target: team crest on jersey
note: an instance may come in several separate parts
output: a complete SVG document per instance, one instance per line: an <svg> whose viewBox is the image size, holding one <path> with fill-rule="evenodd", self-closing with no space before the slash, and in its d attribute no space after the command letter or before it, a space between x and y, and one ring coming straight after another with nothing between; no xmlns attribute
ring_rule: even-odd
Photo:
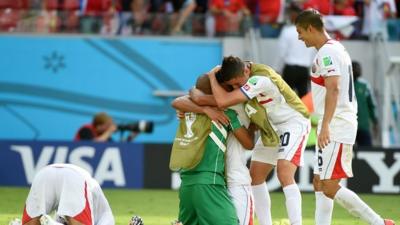
<svg viewBox="0 0 400 225"><path fill-rule="evenodd" d="M248 81L250 84L255 85L257 84L258 78L256 77L251 77Z"/></svg>
<svg viewBox="0 0 400 225"><path fill-rule="evenodd" d="M248 91L250 88L251 87L247 84L246 83L243 87L244 90Z"/></svg>
<svg viewBox="0 0 400 225"><path fill-rule="evenodd" d="M329 56L325 56L327 57L324 57L322 61L323 61L323 65L326 67L327 66L329 66L333 64L332 61L331 57Z"/></svg>

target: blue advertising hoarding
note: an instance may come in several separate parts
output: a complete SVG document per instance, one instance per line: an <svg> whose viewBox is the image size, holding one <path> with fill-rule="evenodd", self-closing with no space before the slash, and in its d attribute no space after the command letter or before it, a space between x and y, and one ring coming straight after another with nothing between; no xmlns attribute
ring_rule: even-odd
<svg viewBox="0 0 400 225"><path fill-rule="evenodd" d="M89 172L99 183L103 187L128 188L143 188L144 160L144 144L120 143L71 142L31 141L0 141L0 186L4 185L9 186L29 186L32 182L34 176L40 169L49 164L56 163L70 163L81 167Z"/></svg>
<svg viewBox="0 0 400 225"><path fill-rule="evenodd" d="M79 166L88 171L103 187L116 188L154 188L161 189L178 188L179 181L179 174L169 171L169 161L172 144L148 144L114 143L42 141L28 141L6 140L0 142L0 186L29 186L37 172L46 165L54 163L71 163ZM364 148L354 149L353 168L354 177L341 184L361 193L400 193L400 149ZM314 149L309 149L304 152L304 164L296 174L296 180L301 191L313 191L312 178L312 173L314 166ZM270 191L282 190L276 171L266 180Z"/></svg>

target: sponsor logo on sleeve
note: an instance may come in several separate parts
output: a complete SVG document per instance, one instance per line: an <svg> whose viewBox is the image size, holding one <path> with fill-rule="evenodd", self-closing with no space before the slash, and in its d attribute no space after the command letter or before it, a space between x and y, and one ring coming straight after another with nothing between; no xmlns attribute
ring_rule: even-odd
<svg viewBox="0 0 400 225"><path fill-rule="evenodd" d="M322 62L323 60L323 65L326 67L332 65L332 63L333 65L332 60L330 56L325 56L327 57L323 57Z"/></svg>
<svg viewBox="0 0 400 225"><path fill-rule="evenodd" d="M250 84L255 85L257 84L258 78L256 77L251 77L248 81Z"/></svg>

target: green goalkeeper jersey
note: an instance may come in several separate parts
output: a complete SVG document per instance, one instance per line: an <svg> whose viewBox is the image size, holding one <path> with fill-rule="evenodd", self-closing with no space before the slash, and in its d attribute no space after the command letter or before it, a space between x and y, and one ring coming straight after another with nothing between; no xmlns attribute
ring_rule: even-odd
<svg viewBox="0 0 400 225"><path fill-rule="evenodd" d="M224 112L229 117L230 121L229 126L219 126L205 115L192 113L188 113L181 121L173 146L170 165L171 169L176 168L179 164L184 162L187 160L191 162L190 164L182 165L179 169L182 181L182 186L186 185L201 184L216 184L225 185L225 162L226 140L229 132L242 127L236 113L234 110L229 109Z"/></svg>

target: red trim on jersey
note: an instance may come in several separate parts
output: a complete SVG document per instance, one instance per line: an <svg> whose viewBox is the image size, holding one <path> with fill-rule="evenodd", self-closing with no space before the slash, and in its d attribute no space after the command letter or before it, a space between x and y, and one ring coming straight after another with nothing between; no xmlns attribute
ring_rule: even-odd
<svg viewBox="0 0 400 225"><path fill-rule="evenodd" d="M323 76L315 77L311 76L311 81L316 84L321 86L325 87L325 84Z"/></svg>
<svg viewBox="0 0 400 225"><path fill-rule="evenodd" d="M72 218L80 222L85 225L91 225L93 224L92 221L91 211L88 199L87 192L87 182L85 182L85 188L84 186L85 192L85 208L77 215Z"/></svg>
<svg viewBox="0 0 400 225"><path fill-rule="evenodd" d="M251 195L250 197L250 210L249 215L250 217L248 225L253 225L253 200Z"/></svg>
<svg viewBox="0 0 400 225"><path fill-rule="evenodd" d="M334 168L332 174L331 179L345 178L349 177L347 175L344 171L342 167L342 161L341 163L342 155L343 144L341 143L339 147L339 149L337 157Z"/></svg>
<svg viewBox="0 0 400 225"><path fill-rule="evenodd" d="M33 219L27 214L26 208L26 204L24 207L22 219L22 224L25 224L31 220Z"/></svg>
<svg viewBox="0 0 400 225"><path fill-rule="evenodd" d="M263 101L258 102L261 104L265 104L274 100L271 98L268 99Z"/></svg>
<svg viewBox="0 0 400 225"><path fill-rule="evenodd" d="M302 150L305 139L305 136L307 135L303 135L302 141L300 143L292 159L291 158L291 162L297 166L300 166L300 160L302 152L301 150Z"/></svg>

